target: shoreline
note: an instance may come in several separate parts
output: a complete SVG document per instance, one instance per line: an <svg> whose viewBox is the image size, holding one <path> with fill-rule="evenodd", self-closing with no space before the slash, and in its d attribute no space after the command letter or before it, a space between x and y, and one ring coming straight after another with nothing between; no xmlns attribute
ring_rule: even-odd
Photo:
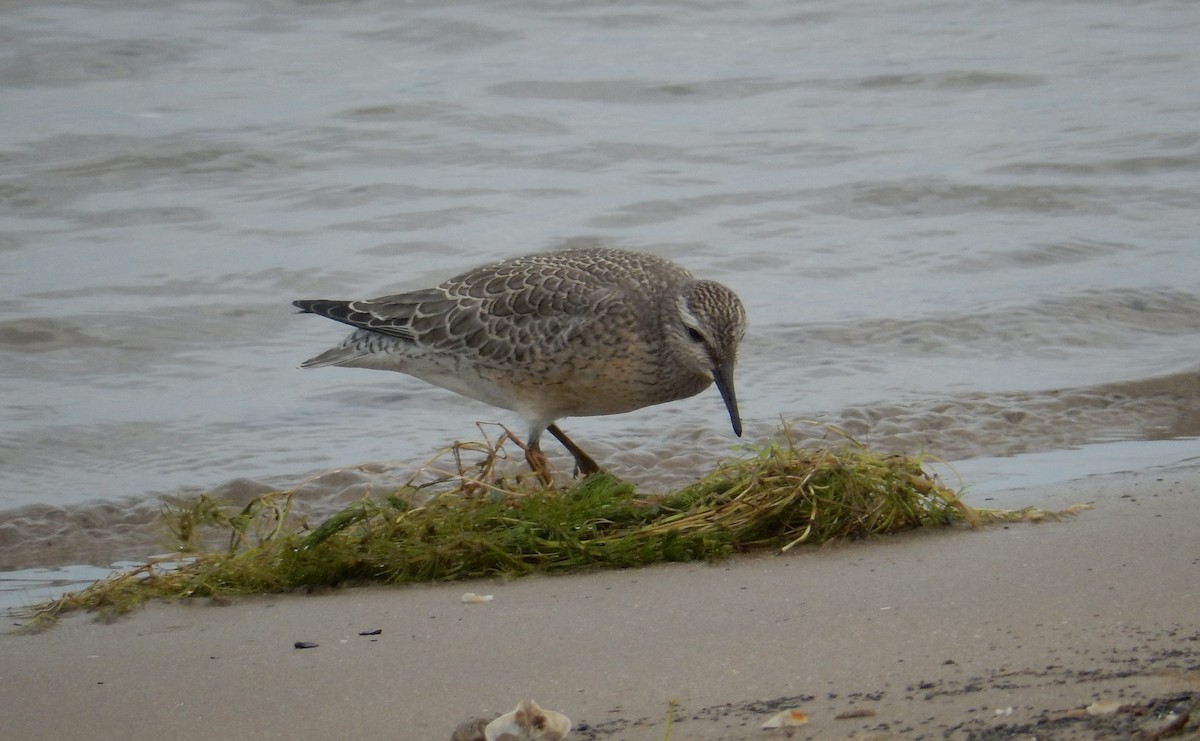
<svg viewBox="0 0 1200 741"><path fill-rule="evenodd" d="M763 738L759 725L781 709L799 708L810 718L791 738L1015 738L1036 732L1040 738L1124 737L1162 721L1167 701L1200 698L1200 465L1145 473L1107 475L1023 490L990 493L993 500L1026 499L1050 510L1087 502L1095 507L1062 521L926 530L776 554L739 556L713 564L669 564L629 570L401 587L361 587L324 592L150 605L107 626L76 614L44 634L0 636L0 698L8 738L195 739L238 738L311 738L353 735L367 738L446 739L464 719L508 713L523 697L570 716L575 727L567 739L662 739L673 702L672 739ZM463 604L465 592L495 595L491 603ZM1115 712L1093 717L1082 710L1099 701ZM318 643L314 649L296 650L297 640Z"/></svg>

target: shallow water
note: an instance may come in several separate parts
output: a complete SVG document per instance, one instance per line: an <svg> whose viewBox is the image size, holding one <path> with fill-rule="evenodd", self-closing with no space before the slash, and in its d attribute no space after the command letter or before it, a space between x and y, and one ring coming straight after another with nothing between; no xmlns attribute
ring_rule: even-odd
<svg viewBox="0 0 1200 741"><path fill-rule="evenodd" d="M923 449L953 461L1037 452L1028 465L1051 475L1069 449L1098 442L1181 440L1200 435L1200 48L1200 6L1187 0L1142 3L1034 1L1017 4L716 2L550 3L235 2L7 3L0 26L0 565L2 569L109 562L155 553L158 494L221 489L235 499L318 476L304 488L312 506L329 505L394 480L455 439L478 439L477 420L521 426L513 416L392 373L296 367L345 333L331 322L291 313L291 298L370 296L424 286L494 258L573 244L608 243L668 256L739 291L752 319L736 381L749 442L768 438L783 420L818 419L883 448ZM715 390L692 399L613 418L567 420L563 427L617 473L652 487L699 475L737 447Z"/></svg>

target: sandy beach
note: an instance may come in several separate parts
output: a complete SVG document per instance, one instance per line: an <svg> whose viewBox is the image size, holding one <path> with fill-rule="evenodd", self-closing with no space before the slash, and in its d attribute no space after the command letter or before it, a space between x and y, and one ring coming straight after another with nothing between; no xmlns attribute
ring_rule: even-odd
<svg viewBox="0 0 1200 741"><path fill-rule="evenodd" d="M674 706L670 739L760 739L760 724L779 710L797 707L810 717L793 739L1127 738L1162 731L1200 696L1200 470L1194 467L1099 477L993 497L1004 502L1035 502L1051 509L1086 502L1094 507L1066 520L923 532L789 552L738 557L714 564L676 564L626 571L411 587L350 588L317 594L252 597L220 605L207 601L155 604L109 625L78 614L43 634L0 636L0 704L7 739L443 739L464 719L505 713L526 696L573 719L573 739L663 739ZM495 595L490 603L463 603L465 592ZM1193 713L1184 732L1196 734L1200 712Z"/></svg>

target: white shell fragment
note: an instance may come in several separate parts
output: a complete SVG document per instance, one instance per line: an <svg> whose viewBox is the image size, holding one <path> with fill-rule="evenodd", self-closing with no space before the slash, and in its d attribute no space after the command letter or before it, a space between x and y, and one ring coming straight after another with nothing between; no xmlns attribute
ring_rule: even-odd
<svg viewBox="0 0 1200 741"><path fill-rule="evenodd" d="M479 595L473 592L467 592L462 595L461 600L464 603L483 603L492 601L495 597L492 595Z"/></svg>
<svg viewBox="0 0 1200 741"><path fill-rule="evenodd" d="M1122 706L1121 702L1113 700L1097 700L1085 708L1088 715L1094 716L1107 715L1117 712Z"/></svg>
<svg viewBox="0 0 1200 741"><path fill-rule="evenodd" d="M541 708L533 700L522 700L512 712L502 715L489 723L485 729L485 741L561 741L570 731L571 723L568 717L561 713Z"/></svg>
<svg viewBox="0 0 1200 741"><path fill-rule="evenodd" d="M787 728L801 726L807 724L809 720L807 714L797 709L790 709L781 712L773 716L762 724L761 728L767 730L781 728Z"/></svg>

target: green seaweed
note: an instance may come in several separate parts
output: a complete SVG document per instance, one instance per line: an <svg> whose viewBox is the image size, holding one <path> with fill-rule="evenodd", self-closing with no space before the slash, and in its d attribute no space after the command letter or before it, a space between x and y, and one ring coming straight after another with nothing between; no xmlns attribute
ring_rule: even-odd
<svg viewBox="0 0 1200 741"><path fill-rule="evenodd" d="M664 561L714 560L743 552L866 537L916 528L1024 517L1029 513L979 511L965 505L956 494L924 471L921 457L876 453L846 436L830 447L803 449L795 446L786 425L776 441L760 446L681 490L659 495L639 495L633 486L605 473L591 475L564 490L549 488L530 475L508 480L497 475L503 444L457 444L443 452L458 469L431 484L412 481L397 491L352 502L313 529L290 515L294 492L270 492L237 509L207 497L165 502L164 517L177 542L179 557L152 561L39 607L31 626L50 623L61 614L82 609L117 616L148 600L280 592L364 583L396 584L641 566ZM228 540L224 550L206 550L199 544ZM482 456L473 464L464 463L464 452Z"/></svg>

